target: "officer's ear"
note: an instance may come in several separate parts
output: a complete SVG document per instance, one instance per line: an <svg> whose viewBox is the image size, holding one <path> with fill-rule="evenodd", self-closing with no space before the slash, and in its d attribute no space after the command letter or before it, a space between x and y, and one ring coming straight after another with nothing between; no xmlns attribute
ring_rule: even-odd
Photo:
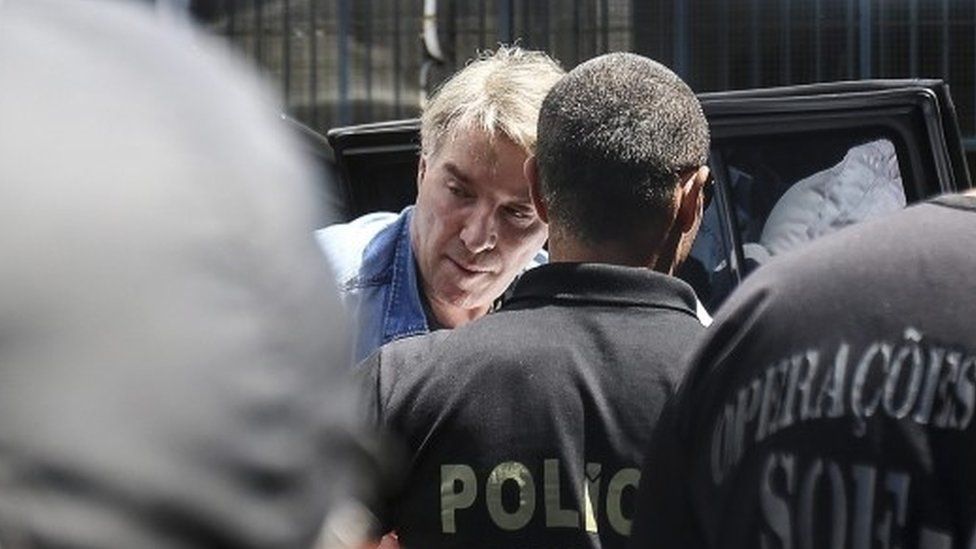
<svg viewBox="0 0 976 549"><path fill-rule="evenodd" d="M535 155L530 155L525 161L523 165L523 171L525 178L529 184L529 193L537 214L542 222L548 224L548 213L547 206L543 198L538 170L538 166Z"/></svg>
<svg viewBox="0 0 976 549"><path fill-rule="evenodd" d="M680 175L679 202L676 221L683 234L691 231L702 214L704 186L708 180L709 170L708 166L702 166L697 169L685 172Z"/></svg>

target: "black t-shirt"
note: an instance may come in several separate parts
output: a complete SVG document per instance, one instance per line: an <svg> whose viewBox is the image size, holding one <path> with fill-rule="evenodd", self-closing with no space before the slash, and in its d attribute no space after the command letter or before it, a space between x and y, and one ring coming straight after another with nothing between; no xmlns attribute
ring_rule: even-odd
<svg viewBox="0 0 976 549"><path fill-rule="evenodd" d="M381 349L363 364L373 415L406 443L411 460L403 489L391 504L385 520L407 547L621 547L630 529L644 449L664 403L673 393L687 349L703 329L695 314L695 298L691 288L678 279L639 269L590 264L550 264L526 272L502 310L464 327L397 342Z"/></svg>
<svg viewBox="0 0 976 549"><path fill-rule="evenodd" d="M688 378L662 420L647 460L632 547L824 548L829 547L959 549L976 548L976 433L973 426L976 392L976 197L944 197L827 237L758 271L729 299L693 356Z"/></svg>

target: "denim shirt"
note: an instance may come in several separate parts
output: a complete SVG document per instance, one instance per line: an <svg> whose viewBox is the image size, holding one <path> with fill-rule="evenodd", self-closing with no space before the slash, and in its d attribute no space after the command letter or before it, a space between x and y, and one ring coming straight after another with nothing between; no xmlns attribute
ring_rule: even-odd
<svg viewBox="0 0 976 549"><path fill-rule="evenodd" d="M424 308L410 236L410 223L413 207L409 206L399 214L384 212L367 214L349 223L333 225L317 231L316 237L336 277L340 295L357 333L353 359L357 364L380 346L394 340L430 331Z"/></svg>

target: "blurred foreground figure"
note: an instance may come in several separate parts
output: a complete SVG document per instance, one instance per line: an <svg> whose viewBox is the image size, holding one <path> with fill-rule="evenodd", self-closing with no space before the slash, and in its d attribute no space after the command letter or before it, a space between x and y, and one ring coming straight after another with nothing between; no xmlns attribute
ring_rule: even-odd
<svg viewBox="0 0 976 549"><path fill-rule="evenodd" d="M671 275L687 255L700 223L707 175L708 126L696 97L684 82L664 66L638 55L617 53L597 57L571 70L546 96L539 115L537 156L525 162L536 211L549 225L551 263L527 271L516 283L510 300L499 311L460 328L395 342L382 348L363 364L372 415L406 443L411 458L403 489L392 497L383 519L407 547L622 548L630 529L639 470L653 427L682 374L685 353L704 329L696 315L696 297L690 286Z"/></svg>
<svg viewBox="0 0 976 549"><path fill-rule="evenodd" d="M191 42L189 29L162 26L136 4L13 0L0 5L0 379L0 543L5 547L299 547L311 545L328 511L338 504L350 475L341 466L347 420L337 367L348 363L339 306L313 238L312 178L275 117L276 107L251 75L207 42Z"/></svg>
<svg viewBox="0 0 976 549"><path fill-rule="evenodd" d="M976 549L976 328L976 259L971 242L976 233L976 195L943 197L817 240L797 253L774 260L750 277L723 307L693 359L692 369L673 407L668 410L645 467L633 547L678 548L868 548Z"/></svg>

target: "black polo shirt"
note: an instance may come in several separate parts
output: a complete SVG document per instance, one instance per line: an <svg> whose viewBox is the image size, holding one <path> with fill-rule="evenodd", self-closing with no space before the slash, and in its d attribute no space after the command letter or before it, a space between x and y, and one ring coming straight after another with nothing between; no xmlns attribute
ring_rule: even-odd
<svg viewBox="0 0 976 549"><path fill-rule="evenodd" d="M875 548L976 549L976 432L973 419L976 403L976 197L944 197L821 239L794 255L771 262L751 276L720 311L694 356L687 381L662 422L646 466L633 547L816 548Z"/></svg>
<svg viewBox="0 0 976 549"><path fill-rule="evenodd" d="M652 428L681 375L682 356L703 329L695 314L696 302L692 289L681 280L642 269L606 265L555 263L532 269L519 280L512 296L499 311L462 328L396 342L370 357L365 365L371 407L378 420L406 442L411 459L403 491L392 501L386 520L407 547L620 547L629 531L642 458Z"/></svg>

